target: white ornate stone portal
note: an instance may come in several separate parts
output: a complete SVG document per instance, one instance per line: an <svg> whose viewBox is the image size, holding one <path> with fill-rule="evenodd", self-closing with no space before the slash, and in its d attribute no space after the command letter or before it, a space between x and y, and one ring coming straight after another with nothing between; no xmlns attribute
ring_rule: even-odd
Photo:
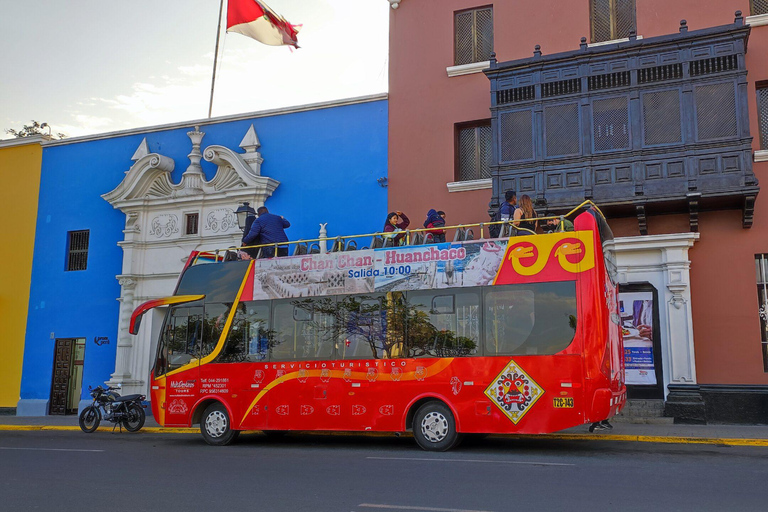
<svg viewBox="0 0 768 512"><path fill-rule="evenodd" d="M661 348L664 397L667 396L669 384L696 384L696 376L694 344L691 310L690 267L688 252L699 237L699 233L683 233L615 238L615 249L618 269L619 291L622 284L635 283L650 283L658 292L659 327Z"/></svg>
<svg viewBox="0 0 768 512"><path fill-rule="evenodd" d="M190 252L197 249L211 249L239 245L242 236L234 211L242 202L247 201L255 208L265 204L280 182L260 175L262 158L257 149L261 146L252 124L239 146L245 153L237 153L223 146L209 146L201 154L201 144L204 134L198 127L188 133L192 143L188 166L178 184L172 182L170 176L175 164L171 158L149 151L146 137L132 157L134 163L119 186L101 197L126 215L124 238L119 244L123 250L122 274L116 276L121 287L118 337L115 370L109 381L110 385L121 384L125 394L141 393L148 395L148 375L165 311L153 311L144 316L138 336L129 335L128 329L131 315L135 307L148 300L172 295L180 272ZM211 180L207 182L200 163L202 158L216 165L218 170Z"/></svg>

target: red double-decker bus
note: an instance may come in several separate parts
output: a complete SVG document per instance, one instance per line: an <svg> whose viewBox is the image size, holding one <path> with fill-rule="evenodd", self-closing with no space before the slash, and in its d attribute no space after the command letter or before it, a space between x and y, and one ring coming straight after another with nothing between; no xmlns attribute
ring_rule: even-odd
<svg viewBox="0 0 768 512"><path fill-rule="evenodd" d="M243 430L278 432L293 430L411 432L419 445L426 450L448 450L466 433L548 433L613 417L625 404L622 352L610 228L596 209L589 209L574 218L574 231L503 238L287 256L268 259L211 262L194 253L180 277L175 296L146 303L135 311L130 330L135 333L142 314L153 306L169 305L151 376L151 400L154 416L162 426L190 426L199 423L202 436L208 444L227 445Z"/></svg>

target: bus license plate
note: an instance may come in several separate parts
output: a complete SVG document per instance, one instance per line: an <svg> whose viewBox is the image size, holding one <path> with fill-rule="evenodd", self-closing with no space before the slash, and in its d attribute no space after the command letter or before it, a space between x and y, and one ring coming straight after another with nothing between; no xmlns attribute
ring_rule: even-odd
<svg viewBox="0 0 768 512"><path fill-rule="evenodd" d="M554 397L553 400L553 404L555 408L574 408L574 399L571 397Z"/></svg>

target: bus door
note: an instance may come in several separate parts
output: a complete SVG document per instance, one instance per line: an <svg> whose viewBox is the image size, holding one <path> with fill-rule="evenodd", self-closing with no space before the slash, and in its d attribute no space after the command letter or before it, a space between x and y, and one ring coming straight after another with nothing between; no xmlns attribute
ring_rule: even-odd
<svg viewBox="0 0 768 512"><path fill-rule="evenodd" d="M190 412L198 396L199 384L199 359L204 329L204 308L200 305L192 306L186 304L174 307L170 310L161 342L156 370L159 376L166 375L164 408L165 416L165 425L189 425Z"/></svg>

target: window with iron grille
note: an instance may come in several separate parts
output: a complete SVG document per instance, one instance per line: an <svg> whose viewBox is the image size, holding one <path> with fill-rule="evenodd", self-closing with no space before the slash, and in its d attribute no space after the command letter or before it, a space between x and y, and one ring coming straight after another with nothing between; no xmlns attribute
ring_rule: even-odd
<svg viewBox="0 0 768 512"><path fill-rule="evenodd" d="M761 343L764 371L768 373L768 254L757 254L755 258L757 289L761 336Z"/></svg>
<svg viewBox="0 0 768 512"><path fill-rule="evenodd" d="M490 60L490 55L493 51L493 11L491 6L458 12L455 13L455 65L459 65Z"/></svg>
<svg viewBox="0 0 768 512"><path fill-rule="evenodd" d="M760 147L764 150L768 150L768 82L761 82L757 84L757 93L758 121L760 136Z"/></svg>
<svg viewBox="0 0 768 512"><path fill-rule="evenodd" d="M89 230L82 230L80 231L72 231L68 232L68 241L67 252L66 271L72 271L87 270L87 265L89 242Z"/></svg>
<svg viewBox="0 0 768 512"><path fill-rule="evenodd" d="M186 214L185 234L190 235L198 234L198 229L199 213L193 213L191 214Z"/></svg>
<svg viewBox="0 0 768 512"><path fill-rule="evenodd" d="M457 181L465 181L491 178L490 172L492 140L490 121L484 121L468 125L457 125Z"/></svg>
<svg viewBox="0 0 768 512"><path fill-rule="evenodd" d="M631 31L636 31L636 11L635 0L591 0L591 26L592 36L591 40L593 43L620 39L629 37Z"/></svg>
<svg viewBox="0 0 768 512"><path fill-rule="evenodd" d="M750 14L753 15L768 14L768 0L750 0Z"/></svg>

